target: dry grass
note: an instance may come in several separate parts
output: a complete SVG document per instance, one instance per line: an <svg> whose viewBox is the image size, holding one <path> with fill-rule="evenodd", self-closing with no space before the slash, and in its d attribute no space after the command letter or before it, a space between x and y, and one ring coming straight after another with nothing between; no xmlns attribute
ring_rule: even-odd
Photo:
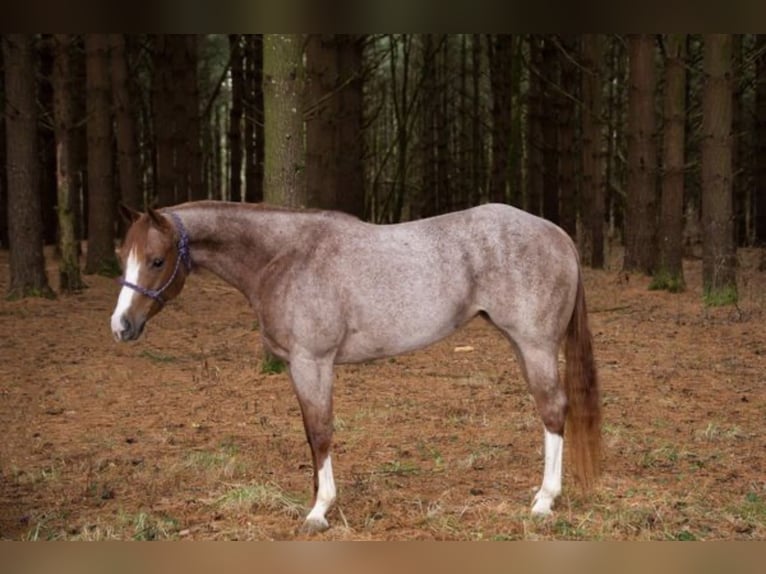
<svg viewBox="0 0 766 574"><path fill-rule="evenodd" d="M684 294L648 290L650 278L585 270L586 289L604 398L604 477L592 493L579 492L565 470L565 490L550 518L532 519L528 510L542 471L542 429L506 340L481 320L443 342L417 354L337 369L334 465L340 498L329 516L332 528L321 537L330 540L552 540L762 540L766 538L766 430L766 328L766 274L756 271L758 252L741 251L739 305L711 309L703 304L699 261L686 261ZM208 275L191 278L184 294L149 325L146 338L134 345L117 345L109 338L107 320L117 291L112 280L89 277L90 289L80 295L50 300L0 301L0 405L0 538L17 540L296 539L310 499L311 471L298 407L285 374L262 372L257 332L242 296ZM0 253L0 291L7 274Z"/></svg>

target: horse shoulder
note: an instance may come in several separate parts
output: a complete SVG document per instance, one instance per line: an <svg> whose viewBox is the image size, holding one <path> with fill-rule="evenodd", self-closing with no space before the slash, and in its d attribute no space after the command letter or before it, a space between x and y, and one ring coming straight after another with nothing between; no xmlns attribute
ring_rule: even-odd
<svg viewBox="0 0 766 574"><path fill-rule="evenodd" d="M337 232L336 225L327 225L323 223L306 230L282 249L263 269L261 286L263 302L280 307L289 307L303 310L305 306L313 307L316 302L322 301L326 304L330 302L334 282L338 280L338 267L337 262L344 249L342 233ZM329 220L338 220L359 221L340 213L341 218L331 214Z"/></svg>

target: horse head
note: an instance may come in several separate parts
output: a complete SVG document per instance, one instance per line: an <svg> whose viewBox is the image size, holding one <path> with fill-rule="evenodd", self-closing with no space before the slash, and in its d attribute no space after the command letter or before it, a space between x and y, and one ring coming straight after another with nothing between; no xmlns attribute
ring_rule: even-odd
<svg viewBox="0 0 766 574"><path fill-rule="evenodd" d="M146 213L139 213L121 205L121 214L131 222L119 253L124 274L119 280L122 286L115 309L111 317L112 332L117 341L128 341L137 339L142 333L147 320L159 312L167 302L174 298L181 292L191 265L187 233L179 217L170 211L167 215L151 209Z"/></svg>

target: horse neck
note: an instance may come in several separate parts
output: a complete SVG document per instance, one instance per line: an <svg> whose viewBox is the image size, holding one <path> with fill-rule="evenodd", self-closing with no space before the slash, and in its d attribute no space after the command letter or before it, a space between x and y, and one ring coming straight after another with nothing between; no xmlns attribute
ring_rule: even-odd
<svg viewBox="0 0 766 574"><path fill-rule="evenodd" d="M249 298L254 297L259 275L263 267L299 235L307 225L307 221L296 213L291 213L265 208L220 202L197 202L182 205L172 209L181 218L190 238L190 250L194 266L209 270L240 290Z"/></svg>

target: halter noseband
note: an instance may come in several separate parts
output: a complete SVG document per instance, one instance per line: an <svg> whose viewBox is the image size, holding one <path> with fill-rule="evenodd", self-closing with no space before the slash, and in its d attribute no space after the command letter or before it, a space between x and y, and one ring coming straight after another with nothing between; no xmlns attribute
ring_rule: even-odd
<svg viewBox="0 0 766 574"><path fill-rule="evenodd" d="M165 301L162 296L163 292L167 290L176 278L181 264L183 262L187 272L191 271L192 265L189 244L189 236L180 218L173 212L169 212L169 214L175 224L179 234L178 247L178 254L173 271L170 277L162 286L157 289L151 289L126 281L122 276L117 280L122 286L130 288L154 300L164 307Z"/></svg>

